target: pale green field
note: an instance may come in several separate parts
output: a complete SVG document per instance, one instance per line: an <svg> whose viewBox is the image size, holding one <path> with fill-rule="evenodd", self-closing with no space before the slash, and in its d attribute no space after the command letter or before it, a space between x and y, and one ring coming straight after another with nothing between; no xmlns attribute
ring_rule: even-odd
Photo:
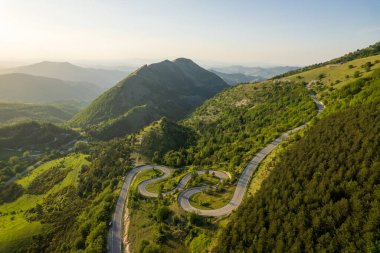
<svg viewBox="0 0 380 253"><path fill-rule="evenodd" d="M380 55L377 55L364 58L358 59L342 64L329 65L318 68L297 74L288 77L282 78L286 80L297 81L302 81L309 82L313 80L319 80L319 75L323 73L325 77L321 79L321 82L326 85L331 85L332 83L334 87L339 88L345 85L355 79L357 79L353 77L355 71L359 71L361 75L359 78L368 76L372 74L373 70L380 68L380 63L375 63L376 60L380 61ZM367 72L361 66L365 64L366 62L370 62L375 65L371 67L371 71ZM340 80L339 84L335 84L336 80ZM355 66L350 70L349 65ZM345 78L348 74L349 78Z"/></svg>
<svg viewBox="0 0 380 253"><path fill-rule="evenodd" d="M35 195L25 194L13 202L0 205L0 211L2 214L0 217L0 252L11 252L23 245L26 245L34 235L40 234L48 225L43 225L38 222L28 222L24 217L24 212L37 204L42 202L44 197L52 193L56 192L69 185L77 185L78 181L77 180L82 165L90 163L85 159L86 155L70 155L70 156L45 163L35 169L27 175L15 182L19 184L25 188L28 187L35 178L42 173L56 166L62 160L64 160L64 169L72 170L67 175L64 180L57 184L45 194L39 195Z"/></svg>
<svg viewBox="0 0 380 253"><path fill-rule="evenodd" d="M235 190L235 186L228 186L224 188L224 192L222 193L217 193L209 194L205 192L202 192L194 194L190 199L190 204L197 208L206 210L209 209L215 209L220 208L226 205L231 199L233 195Z"/></svg>

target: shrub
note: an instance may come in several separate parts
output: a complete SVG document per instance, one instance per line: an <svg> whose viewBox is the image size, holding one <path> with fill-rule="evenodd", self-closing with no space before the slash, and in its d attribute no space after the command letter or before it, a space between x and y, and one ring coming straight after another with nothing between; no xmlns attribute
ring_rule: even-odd
<svg viewBox="0 0 380 253"><path fill-rule="evenodd" d="M170 210L169 208L165 206L162 206L157 209L157 211L156 216L158 220L162 222L162 221L166 220L169 216L170 214Z"/></svg>

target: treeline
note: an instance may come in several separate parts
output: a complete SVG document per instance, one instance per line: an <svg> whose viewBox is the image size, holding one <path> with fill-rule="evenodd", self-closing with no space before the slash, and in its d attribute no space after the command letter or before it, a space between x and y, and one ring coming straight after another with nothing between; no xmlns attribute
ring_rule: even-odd
<svg viewBox="0 0 380 253"><path fill-rule="evenodd" d="M315 64L288 72L274 77L273 79L276 79L285 77L293 75L300 73L317 68L331 64L341 64L357 59L371 56L380 54L380 42L375 43L375 44L363 49L359 49L353 52L351 52L345 55L338 58L336 58L326 62L320 63Z"/></svg>
<svg viewBox="0 0 380 253"><path fill-rule="evenodd" d="M90 165L83 165L80 172L78 184L69 185L58 192L47 196L42 203L33 208L26 211L25 214L26 218L31 221L39 221L44 224L49 224L49 229L45 230L43 234L34 237L31 244L25 248L21 248L18 252L106 252L106 239L109 228L108 224L110 220L119 193L118 188L120 180L132 166L132 161L130 158L131 149L128 141L121 139L114 139L114 140L100 144L92 148L88 158ZM48 176L55 176L55 172ZM58 179L60 179L60 173L58 173ZM50 178L49 181L55 181Z"/></svg>
<svg viewBox="0 0 380 253"><path fill-rule="evenodd" d="M221 234L218 245L213 252L378 252L380 248L380 200L378 192L380 181L380 122L379 99L377 102L349 109L329 116L317 122L313 128L306 132L305 137L285 151L269 176L255 196L248 198L233 216L231 221Z"/></svg>

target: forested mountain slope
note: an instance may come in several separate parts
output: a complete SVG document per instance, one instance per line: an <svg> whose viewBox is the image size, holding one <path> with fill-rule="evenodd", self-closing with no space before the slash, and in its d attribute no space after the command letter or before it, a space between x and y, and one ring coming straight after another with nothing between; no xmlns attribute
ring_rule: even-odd
<svg viewBox="0 0 380 253"><path fill-rule="evenodd" d="M281 155L281 159L256 195L246 200L245 204L238 210L233 219L222 234L215 252L325 252L373 252L380 249L379 213L380 201L378 194L380 171L379 151L380 137L380 102L367 105L355 107L332 115L319 121L314 127L307 132L305 137Z"/></svg>
<svg viewBox="0 0 380 253"><path fill-rule="evenodd" d="M200 67L190 60L182 58L172 61L165 61L147 66L144 66L109 90L96 99L90 106L75 116L69 123L73 126L78 126L91 129L92 134L100 138L106 139L137 131L140 128L164 116L172 120L177 120L183 118L206 100L228 86L220 77Z"/></svg>
<svg viewBox="0 0 380 253"><path fill-rule="evenodd" d="M177 150L185 148L194 143L196 136L195 132L193 132L191 128L188 128L171 121L164 117L158 121L154 122L137 133L131 136L131 143L134 148L138 153L143 155L150 160L155 161L159 161L162 156L169 150Z"/></svg>
<svg viewBox="0 0 380 253"><path fill-rule="evenodd" d="M57 148L75 139L79 134L72 130L59 127L49 123L25 122L21 123L0 127L0 148L17 149L21 148L26 149L40 149L42 150L46 148Z"/></svg>
<svg viewBox="0 0 380 253"><path fill-rule="evenodd" d="M195 143L189 149L175 150L165 155L162 161L171 166L180 166L187 165L206 166L210 168L228 170L238 175L243 167L259 149L285 131L300 125L311 119L316 113L316 107L303 84L290 84L286 83L276 84L270 81L257 84L244 84L229 88L207 101L190 116L184 120L182 124L193 129L198 135Z"/></svg>

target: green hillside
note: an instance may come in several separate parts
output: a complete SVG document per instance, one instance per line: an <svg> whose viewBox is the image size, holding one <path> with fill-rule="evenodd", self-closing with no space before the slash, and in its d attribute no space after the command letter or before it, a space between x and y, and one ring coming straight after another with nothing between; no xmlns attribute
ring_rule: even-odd
<svg viewBox="0 0 380 253"><path fill-rule="evenodd" d="M280 134L304 123L311 119L316 113L316 107L307 90L302 84L290 84L286 83L276 84L269 81L256 84L244 84L233 87L220 93L200 106L193 114L182 122L186 126L191 128L197 133L198 137L195 144L188 149L170 152L164 158L164 162L173 166L193 165L217 169L221 169L240 174L242 168L257 151ZM177 160L182 162L177 164Z"/></svg>
<svg viewBox="0 0 380 253"><path fill-rule="evenodd" d="M380 92L380 69L376 60L379 56L370 56L340 65L328 72L325 66L299 74L307 79L322 72L327 74L325 78L333 79L345 75L344 70L349 75L352 68L346 66L373 62L372 67L357 77L351 76L345 83L334 85L332 89L327 89L331 84L322 82L313 86L317 90L327 106L321 115L322 119L316 122L314 126L304 133L304 138L294 140L292 145L282 147L274 160L270 157L264 162L265 166L259 170L262 183L261 187L257 187L257 181L253 180L254 187L259 190L244 203L232 217L227 227L222 230L214 252L301 252L377 252L380 248L380 217L378 213L380 199L377 193L379 186L379 166ZM297 76L290 76L289 79L298 80Z"/></svg>
<svg viewBox="0 0 380 253"><path fill-rule="evenodd" d="M287 72L281 75L279 75L273 78L278 78L285 77L307 71L317 68L330 65L337 65L346 63L353 60L363 58L380 54L380 42L378 42L374 44L362 49L359 49L353 52L351 52L345 55L331 60L326 62L314 64L306 67Z"/></svg>
<svg viewBox="0 0 380 253"><path fill-rule="evenodd" d="M32 121L54 123L62 123L67 120L71 118L74 114L78 112L78 108L74 106L62 105L44 105L34 104L12 103L0 103L0 125L11 124L28 121Z"/></svg>
<svg viewBox="0 0 380 253"><path fill-rule="evenodd" d="M80 156L69 156L65 158L52 161L44 164L35 169L31 174L16 181L15 183L23 188L25 192L22 196L11 202L0 205L0 211L2 215L0 217L0 252L14 252L22 247L30 244L33 236L41 234L45 229L49 229L50 225L46 223L30 218L28 210L35 207L39 204L46 202L45 198L50 195L58 193L66 187L78 184L77 179L82 165L89 163L85 160L85 156ZM49 184L50 179L45 176L49 173L53 173L58 170L62 171L65 176L58 181L53 181L54 185ZM44 188L44 191L38 194L33 193L29 190L32 185ZM0 192L4 190L0 188Z"/></svg>
<svg viewBox="0 0 380 253"><path fill-rule="evenodd" d="M216 75L198 66L190 60L181 58L174 61L165 61L147 66L142 67L134 73L97 98L91 105L71 119L69 123L73 126L78 126L94 131L97 136L107 138L133 132L142 127L164 116L171 120L178 120L190 113L206 99L214 95L218 92L227 87L226 83ZM112 129L117 129L117 133L112 134Z"/></svg>
<svg viewBox="0 0 380 253"><path fill-rule="evenodd" d="M154 122L137 133L131 137L134 148L137 152L141 154L150 160L156 162L160 162L164 154L170 150L177 150L186 148L194 142L195 138L195 133L191 129L175 123L171 121L170 122L167 118L163 118L158 121Z"/></svg>
<svg viewBox="0 0 380 253"><path fill-rule="evenodd" d="M54 148L58 148L62 145L67 143L78 137L78 133L72 130L59 127L55 125L48 123L26 122L0 127L0 148L17 149L37 149Z"/></svg>
<svg viewBox="0 0 380 253"><path fill-rule="evenodd" d="M108 224L121 187L123 177L131 167L132 162L129 157L131 148L125 140L115 140L105 143L99 144L89 151L89 155L79 154L70 154L63 158L52 160L37 167L28 174L9 185L0 186L0 252L106 252L106 236L109 228ZM15 195L11 200L8 193Z"/></svg>
<svg viewBox="0 0 380 253"><path fill-rule="evenodd" d="M244 204L237 212L230 223L221 235L218 246L213 252L360 252L377 252L380 248L380 217L378 213L380 200L377 193L379 186L379 154L380 104L378 99L377 103L352 108L325 118L316 124L311 130L307 132L305 137L281 155L281 159L276 165L268 178L254 197L247 199Z"/></svg>

